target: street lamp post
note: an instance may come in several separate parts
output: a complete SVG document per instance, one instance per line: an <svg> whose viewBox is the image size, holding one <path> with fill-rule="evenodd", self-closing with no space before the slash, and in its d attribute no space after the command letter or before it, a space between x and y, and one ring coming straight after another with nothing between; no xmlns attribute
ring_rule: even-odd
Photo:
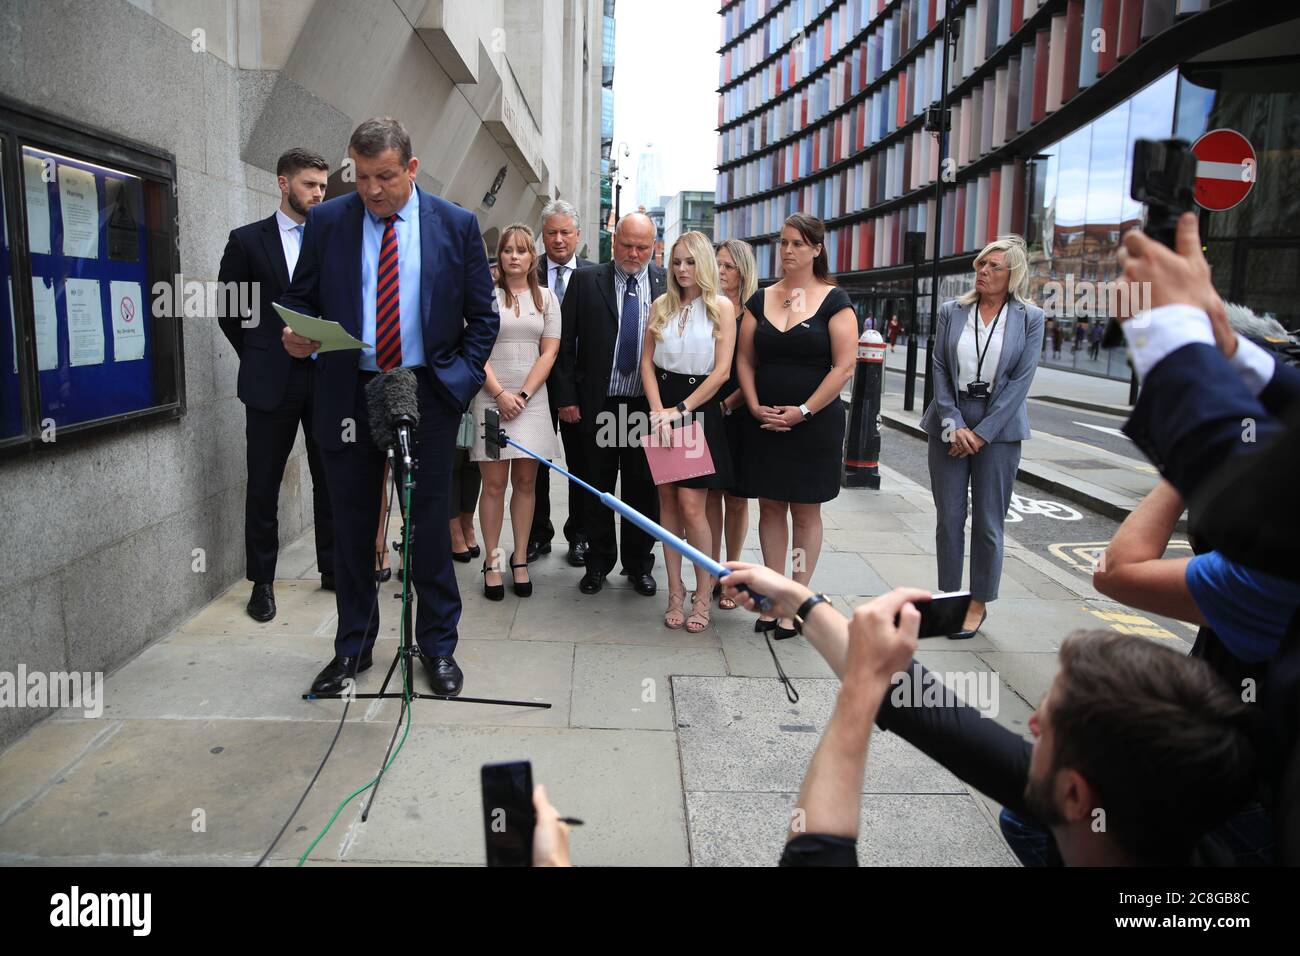
<svg viewBox="0 0 1300 956"><path fill-rule="evenodd" d="M925 129L938 135L938 159L934 195L933 255L930 300L930 319L927 334L926 374L923 401L927 407L933 396L933 365L934 337L938 305L939 264L941 252L943 187L951 121L948 103L949 69L953 43L959 35L959 20L955 17L956 0L947 0L944 18L942 75L939 108L931 107L927 112Z"/></svg>

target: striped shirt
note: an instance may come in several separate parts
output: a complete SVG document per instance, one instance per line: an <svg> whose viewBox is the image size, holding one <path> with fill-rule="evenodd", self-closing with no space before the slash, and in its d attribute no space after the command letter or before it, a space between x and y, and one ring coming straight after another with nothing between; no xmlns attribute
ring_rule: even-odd
<svg viewBox="0 0 1300 956"><path fill-rule="evenodd" d="M618 312L618 326L620 333L616 339L608 395L612 397L628 397L645 395L640 375L641 350L652 304L648 262L634 277L638 287L638 300L640 308L639 327L636 346L637 364L628 375L621 374L617 367L623 300L629 275L616 264L614 270L615 301Z"/></svg>

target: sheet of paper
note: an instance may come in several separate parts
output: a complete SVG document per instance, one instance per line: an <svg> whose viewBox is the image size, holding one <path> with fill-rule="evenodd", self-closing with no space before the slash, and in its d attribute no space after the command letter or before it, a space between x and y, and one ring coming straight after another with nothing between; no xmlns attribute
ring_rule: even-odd
<svg viewBox="0 0 1300 956"><path fill-rule="evenodd" d="M38 361L38 370L43 371L57 369L59 364L55 291L52 284L48 285L45 279L38 277L31 278Z"/></svg>
<svg viewBox="0 0 1300 956"><path fill-rule="evenodd" d="M63 230L63 255L97 260L99 252L99 205L96 178L93 173L59 163L58 174Z"/></svg>
<svg viewBox="0 0 1300 956"><path fill-rule="evenodd" d="M66 279L65 284L68 325L70 362L71 367L103 364L105 360L105 342L99 280L87 279Z"/></svg>
<svg viewBox="0 0 1300 956"><path fill-rule="evenodd" d="M112 280L110 284L110 308L112 312L114 351L115 362L138 360L144 358L145 348L141 288L138 282Z"/></svg>
<svg viewBox="0 0 1300 956"><path fill-rule="evenodd" d="M48 185L43 178L44 164L39 157L23 155L23 166L26 207L29 229L29 248L31 253L50 254L51 248L50 207L48 189Z"/></svg>
<svg viewBox="0 0 1300 956"><path fill-rule="evenodd" d="M364 343L350 335L339 323L321 319L293 311L275 303L273 307L290 329L297 334L321 343L318 352L367 348L374 348L370 344Z"/></svg>

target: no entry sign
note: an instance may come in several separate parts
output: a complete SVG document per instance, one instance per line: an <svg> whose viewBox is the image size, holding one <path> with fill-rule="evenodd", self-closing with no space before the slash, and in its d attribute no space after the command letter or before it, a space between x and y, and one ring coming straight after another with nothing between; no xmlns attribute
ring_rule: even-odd
<svg viewBox="0 0 1300 956"><path fill-rule="evenodd" d="M1250 143L1242 134L1230 129L1216 129L1206 133L1198 139L1192 148L1197 160L1194 198L1198 205L1209 211L1224 211L1237 205L1247 196L1255 182L1257 163L1255 151Z"/></svg>

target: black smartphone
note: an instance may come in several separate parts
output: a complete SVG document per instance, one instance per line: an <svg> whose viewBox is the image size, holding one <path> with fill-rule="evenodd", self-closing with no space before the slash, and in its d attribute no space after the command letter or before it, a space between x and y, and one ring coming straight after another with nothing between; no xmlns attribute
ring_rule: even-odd
<svg viewBox="0 0 1300 956"><path fill-rule="evenodd" d="M916 606L921 615L918 637L945 636L963 631L966 614L972 598L969 591L934 593L929 601L916 602Z"/></svg>
<svg viewBox="0 0 1300 956"><path fill-rule="evenodd" d="M1145 205L1143 228L1144 234L1173 249L1178 219L1186 212L1195 210L1194 190L1197 161L1189 143L1182 139L1155 140L1137 139L1133 146L1130 197ZM1108 349L1123 343L1123 335L1118 319L1112 316L1107 325L1100 344Z"/></svg>
<svg viewBox="0 0 1300 956"><path fill-rule="evenodd" d="M515 761L483 764L481 772L484 824L488 867L518 867L531 865L533 836L536 822L530 761Z"/></svg>
<svg viewBox="0 0 1300 956"><path fill-rule="evenodd" d="M484 429L485 449L489 459L496 460L500 459L501 443L500 436L501 432L499 411L494 408L485 409Z"/></svg>

